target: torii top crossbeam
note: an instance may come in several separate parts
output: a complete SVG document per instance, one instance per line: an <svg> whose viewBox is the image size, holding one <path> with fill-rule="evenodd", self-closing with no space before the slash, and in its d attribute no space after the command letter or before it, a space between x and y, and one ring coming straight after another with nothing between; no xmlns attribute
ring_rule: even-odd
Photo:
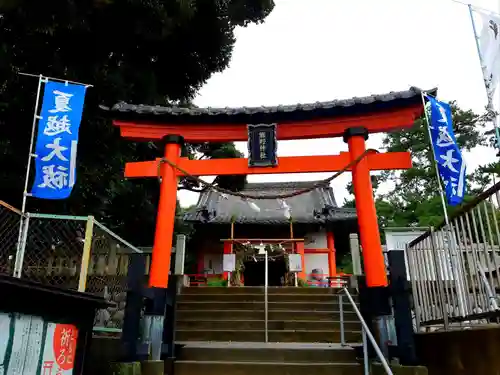
<svg viewBox="0 0 500 375"><path fill-rule="evenodd" d="M195 176L231 174L301 173L314 172L330 172L342 170L349 162L361 159L351 167L355 197L367 285L372 287L385 286L387 282L370 176L370 170L406 169L411 167L411 158L408 152L364 155L366 151L365 141L370 133L386 132L411 128L423 111L421 90L414 88L404 91L336 101L286 106L246 108L189 108L136 105L120 103L110 109L114 125L119 127L123 137L140 141L165 140L164 158L169 161L159 166L159 161L127 163L125 177L157 177L160 170L161 180L160 199L150 275L150 287L167 287L177 190L177 179L186 173ZM276 139L281 140L322 138L343 136L349 147L349 152L326 156L280 157L276 165L269 167L251 167L246 159L190 160L180 157L181 143L185 141L194 143L248 141L248 124L276 124Z"/></svg>
<svg viewBox="0 0 500 375"><path fill-rule="evenodd" d="M364 127L370 133L386 132L412 127L415 117L421 115L422 107L420 90L412 87L407 91L325 102L267 107L215 108L196 108L166 107L117 103L111 110L115 125L119 127L123 137L140 141L161 140L164 136L174 134L182 135L185 141L194 143L205 142L217 142L248 141L247 124L278 124L277 136L278 140L325 138L343 136L345 130L354 127Z"/></svg>

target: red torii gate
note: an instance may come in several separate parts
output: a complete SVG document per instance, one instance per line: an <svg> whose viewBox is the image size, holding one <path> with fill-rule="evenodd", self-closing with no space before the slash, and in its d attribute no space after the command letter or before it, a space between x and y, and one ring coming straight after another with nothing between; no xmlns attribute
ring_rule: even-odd
<svg viewBox="0 0 500 375"><path fill-rule="evenodd" d="M350 163L360 158L366 151L365 143L369 133L388 132L412 127L415 121L423 112L420 89L411 88L406 91L338 101L288 106L231 109L163 107L119 103L112 108L113 124L119 127L122 137L138 141L163 140L165 144L164 157L170 162L160 164L161 160L126 163L125 177L132 178L161 176L160 195L149 283L150 287L166 288L168 283L177 193L178 178L183 176L183 170L194 176L250 174L333 172L342 170ZM278 165L271 167L250 167L247 159L191 160L179 156L182 143L248 141L248 124L277 124L277 140L291 140L334 137L343 136L350 150L336 155L320 156L278 157ZM412 166L409 152L394 152L390 153L368 154L352 167L354 192L367 287L383 287L387 285L386 270L381 245L370 174L371 170L407 169Z"/></svg>

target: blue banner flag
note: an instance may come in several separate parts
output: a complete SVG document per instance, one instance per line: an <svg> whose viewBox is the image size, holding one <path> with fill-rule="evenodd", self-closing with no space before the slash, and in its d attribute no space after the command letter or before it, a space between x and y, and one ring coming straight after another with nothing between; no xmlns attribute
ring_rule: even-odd
<svg viewBox="0 0 500 375"><path fill-rule="evenodd" d="M427 97L430 104L430 122L429 126L434 153L438 167L439 173L443 181L448 204L454 206L460 204L463 200L465 192L466 165L456 141L453 129L452 115L450 106L431 97Z"/></svg>
<svg viewBox="0 0 500 375"><path fill-rule="evenodd" d="M35 152L35 178L31 193L33 197L47 199L64 199L69 197L76 180L76 159L79 128L82 116L86 86L48 81L45 85L41 111L38 124L38 129Z"/></svg>

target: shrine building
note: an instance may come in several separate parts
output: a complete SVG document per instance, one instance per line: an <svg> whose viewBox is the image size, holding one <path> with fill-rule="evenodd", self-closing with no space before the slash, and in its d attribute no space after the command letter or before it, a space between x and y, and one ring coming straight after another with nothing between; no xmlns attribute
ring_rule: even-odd
<svg viewBox="0 0 500 375"><path fill-rule="evenodd" d="M184 220L194 223L195 233L189 244L188 250L195 261L191 268L191 280L197 280L223 275L223 259L225 239L235 238L234 246L251 242L253 246L276 244L283 250L283 255L303 251L303 271L300 276L306 281L313 282L312 275L320 276L324 279L336 276L341 270L337 267L341 259L349 253L349 233L357 233L357 219L355 209L338 207L332 188L317 181L312 182L248 183L242 193L254 196L262 196L285 195L299 191L314 188L309 192L285 199L285 205L278 199L260 199L245 200L236 196L222 194L214 190L208 190L200 195L197 205L185 213ZM264 259L250 252L241 255L244 266L242 284L246 286L264 285ZM276 286L283 285L287 269L284 256L271 257L269 264L269 284Z"/></svg>

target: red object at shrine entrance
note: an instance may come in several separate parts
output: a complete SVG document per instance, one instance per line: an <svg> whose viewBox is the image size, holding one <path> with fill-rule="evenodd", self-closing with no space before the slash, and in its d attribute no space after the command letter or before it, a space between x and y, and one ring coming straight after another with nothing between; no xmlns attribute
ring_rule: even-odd
<svg viewBox="0 0 500 375"><path fill-rule="evenodd" d="M156 161L127 163L125 173L127 178L157 177L159 172L161 179L160 198L149 283L151 287L166 288L169 274L178 178L187 173L194 176L249 174L302 173L313 172L332 172L341 171L351 162L354 190L367 287L382 287L387 285L386 271L382 251L370 175L371 170L407 169L411 167L411 158L409 152L366 154L366 140L370 134L411 128L416 120L423 112L420 89L412 88L406 91L329 102L272 107L242 108L189 108L118 104L111 109L114 125L120 127L121 135L126 138L140 141L165 140L164 156L167 162ZM269 167L250 167L248 159L191 160L180 157L180 149L183 142L218 142L247 141L251 124L276 124L276 140L309 139L343 136L348 145L349 152L326 156L277 157L277 164ZM336 262L331 257L328 262Z"/></svg>

